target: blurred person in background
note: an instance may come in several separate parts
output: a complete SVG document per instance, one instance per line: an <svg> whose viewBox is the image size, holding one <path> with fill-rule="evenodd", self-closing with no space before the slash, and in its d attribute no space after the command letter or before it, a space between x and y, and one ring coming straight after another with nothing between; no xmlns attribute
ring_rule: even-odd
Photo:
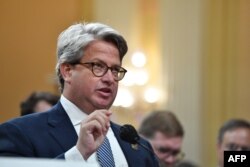
<svg viewBox="0 0 250 167"><path fill-rule="evenodd" d="M248 120L240 119L231 119L227 121L220 127L219 133L218 131L217 145L217 149L218 163L219 167L224 167L224 151L250 151L250 123Z"/></svg>
<svg viewBox="0 0 250 167"><path fill-rule="evenodd" d="M148 140L151 144L155 153L159 159L160 161L160 167L172 167L178 162L184 158L184 154L181 150L184 136L184 130L181 124L173 112L169 111L153 111L143 119L138 130L140 135Z"/></svg>
<svg viewBox="0 0 250 167"><path fill-rule="evenodd" d="M53 94L49 92L44 92L40 91L42 92L32 92L25 100L21 102L20 106L21 110L21 116L26 115L33 113L46 111L48 110L58 102L60 98L60 96Z"/></svg>

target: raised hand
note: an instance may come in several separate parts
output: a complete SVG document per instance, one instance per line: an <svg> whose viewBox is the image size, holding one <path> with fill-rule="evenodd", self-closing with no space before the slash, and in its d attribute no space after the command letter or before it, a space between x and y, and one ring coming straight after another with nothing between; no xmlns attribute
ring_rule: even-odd
<svg viewBox="0 0 250 167"><path fill-rule="evenodd" d="M97 110L90 114L86 119L81 122L81 126L78 140L76 146L77 148L80 152L85 160L87 160L91 154L93 154L103 142L106 135L110 126L110 117L112 113L111 111L104 109L102 110Z"/></svg>

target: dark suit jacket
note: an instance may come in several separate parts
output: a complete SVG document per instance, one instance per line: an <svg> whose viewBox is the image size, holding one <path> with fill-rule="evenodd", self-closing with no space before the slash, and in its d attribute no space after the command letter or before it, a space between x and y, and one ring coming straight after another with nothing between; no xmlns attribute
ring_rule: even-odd
<svg viewBox="0 0 250 167"><path fill-rule="evenodd" d="M49 158L64 158L64 153L75 145L78 137L72 124L68 116L60 103L59 103L47 112L38 113L25 116L14 119L0 125L0 156L21 156L26 157ZM128 143L122 140L119 136L119 130L120 126L114 123L111 123L111 127L122 149L128 163L130 167L142 167L146 166L151 167L158 166L158 163L153 154L142 147L138 146L137 148L133 147ZM140 142L148 147L153 152L152 148L148 142L143 139L140 139Z"/></svg>

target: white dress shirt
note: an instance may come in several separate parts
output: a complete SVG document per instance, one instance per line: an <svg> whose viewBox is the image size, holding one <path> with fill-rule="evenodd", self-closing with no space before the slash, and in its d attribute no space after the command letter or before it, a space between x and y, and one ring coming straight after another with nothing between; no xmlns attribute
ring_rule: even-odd
<svg viewBox="0 0 250 167"><path fill-rule="evenodd" d="M85 119L87 115L71 102L62 95L61 96L60 101L75 129L78 136L79 136L80 126L81 121ZM128 167L128 165L126 159L116 138L113 132L111 126L108 131L107 136L109 140L114 159L116 167ZM96 152L91 155L87 160L84 160L84 159L78 149L74 146L69 150L65 153L65 159L68 160L79 160L83 162L83 165L94 167L100 167L99 163L98 162Z"/></svg>

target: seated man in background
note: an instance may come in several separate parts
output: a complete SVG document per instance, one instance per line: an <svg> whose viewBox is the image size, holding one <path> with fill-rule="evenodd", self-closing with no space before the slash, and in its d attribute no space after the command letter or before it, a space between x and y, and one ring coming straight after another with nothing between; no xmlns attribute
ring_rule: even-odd
<svg viewBox="0 0 250 167"><path fill-rule="evenodd" d="M224 123L221 127L218 134L217 147L217 151L219 167L224 167L224 151L250 151L250 122L246 120L240 119L231 119Z"/></svg>
<svg viewBox="0 0 250 167"><path fill-rule="evenodd" d="M149 140L153 148L155 153L159 159L160 161L160 166L163 167L172 167L180 160L184 157L184 155L181 150L182 145L184 136L184 130L181 124L177 118L172 112L168 111L154 111L145 118L142 122L139 128L139 134Z"/></svg>
<svg viewBox="0 0 250 167"><path fill-rule="evenodd" d="M33 113L46 111L48 110L58 102L60 98L60 96L55 95L49 92L32 92L25 100L21 102L20 106L21 110L21 116Z"/></svg>

